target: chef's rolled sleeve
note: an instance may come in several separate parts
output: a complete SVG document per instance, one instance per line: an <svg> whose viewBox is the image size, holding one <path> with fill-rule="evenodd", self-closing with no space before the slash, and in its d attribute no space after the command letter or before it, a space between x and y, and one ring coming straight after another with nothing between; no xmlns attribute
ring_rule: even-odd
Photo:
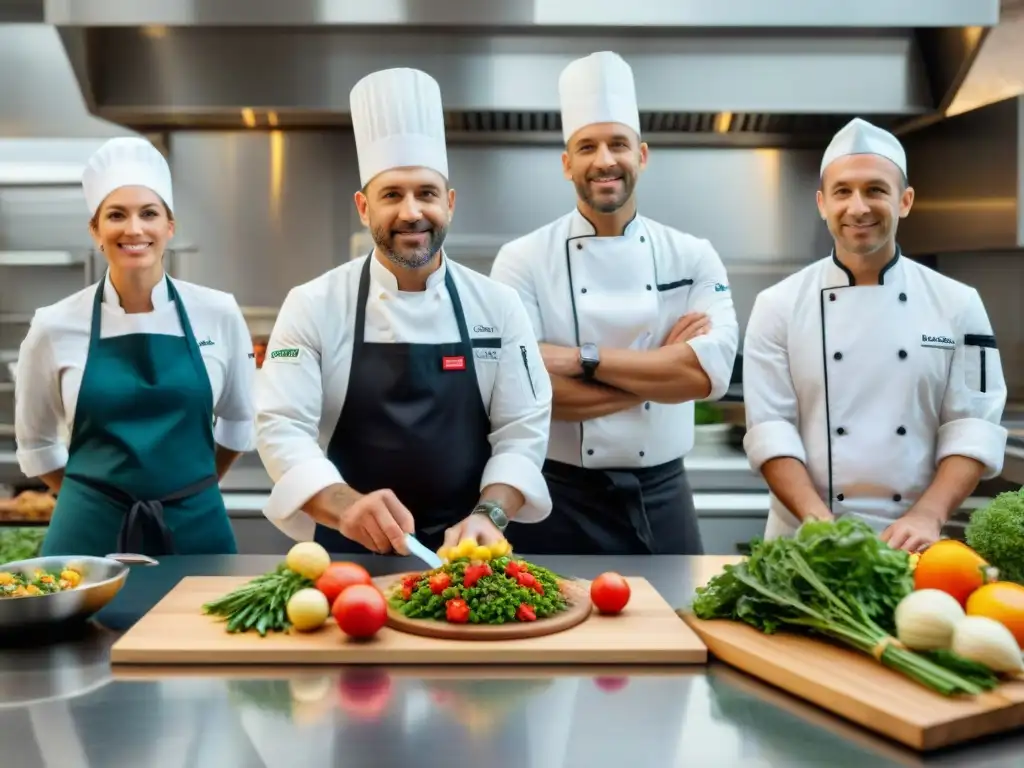
<svg viewBox="0 0 1024 768"><path fill-rule="evenodd" d="M689 340L689 344L695 353L702 368L711 382L711 390L706 400L712 401L720 399L726 394L731 382L739 340L738 324L726 269L717 252L708 241L702 240L693 285L690 290L689 311L707 314L710 322L710 331L705 335Z"/></svg>
<svg viewBox="0 0 1024 768"><path fill-rule="evenodd" d="M782 457L794 458L806 464L806 450L797 427L798 400L790 371L788 351L786 345L786 317L771 293L763 292L756 298L748 323L743 346L743 381L747 431L744 437L744 448L752 468L757 472L769 460Z"/></svg>
<svg viewBox="0 0 1024 768"><path fill-rule="evenodd" d="M990 479L1000 475L1003 466L1008 433L1001 423L1007 397L1007 390L1000 356L991 324L980 296L976 290L971 289L958 329L957 347L954 352L948 381L941 409L941 424L938 432L936 464L950 456L959 455L974 459L984 465L983 479Z"/></svg>
<svg viewBox="0 0 1024 768"><path fill-rule="evenodd" d="M28 477L37 477L66 467L69 454L61 435L61 426L65 417L60 385L60 376L44 313L37 312L20 347L15 375L15 424L16 458L23 473Z"/></svg>
<svg viewBox="0 0 1024 768"><path fill-rule="evenodd" d="M315 523L301 508L318 492L333 484L343 482L339 472L326 457L318 442L322 403L321 364L321 346L315 309L299 289L292 289L283 303L269 341L263 365L256 377L255 395L257 451L274 484L264 515L277 527L294 540L310 540L315 530Z"/></svg>
<svg viewBox="0 0 1024 768"><path fill-rule="evenodd" d="M541 357L538 343L525 307L515 292L508 290L501 352L489 409L491 428L489 439L493 454L485 466L481 481L481 490L491 484L505 484L517 489L524 497L525 503L515 516L516 522L529 523L545 519L551 513L552 501L542 470L547 451L552 411L552 386Z"/></svg>
<svg viewBox="0 0 1024 768"><path fill-rule="evenodd" d="M253 392L256 367L255 358L251 337L246 321L236 301L232 298L223 322L225 326L222 335L228 345L229 352L224 388L214 410L216 420L214 435L216 443L227 449L239 452L246 452L255 448L255 410L253 400Z"/></svg>

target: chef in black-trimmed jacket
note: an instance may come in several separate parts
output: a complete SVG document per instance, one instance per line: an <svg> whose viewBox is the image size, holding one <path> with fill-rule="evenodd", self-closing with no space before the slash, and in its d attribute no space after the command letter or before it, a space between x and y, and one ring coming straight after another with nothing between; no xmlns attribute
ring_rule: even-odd
<svg viewBox="0 0 1024 768"><path fill-rule="evenodd" d="M731 381L739 335L726 269L711 243L637 214L635 187L649 155L642 141L632 68L614 52L599 52L571 62L559 77L565 176L577 188L577 205L569 214L502 247L494 262L490 276L517 289L533 322L553 385L554 411L549 450L544 469L555 507L541 524L516 528L509 540L521 552L589 554L701 554L702 548L692 494L682 462L694 443L694 401L721 399Z"/></svg>
<svg viewBox="0 0 1024 768"><path fill-rule="evenodd" d="M455 192L449 183L442 100L437 82L420 70L401 68L372 73L355 85L350 97L362 190L355 194L356 207L376 243L372 252L291 290L280 310L256 384L257 449L275 485L264 515L294 540L315 540L332 552L408 552L403 534L414 532L432 550L469 537L484 545L500 540L506 526L536 522L549 514L552 502L540 470L550 431L551 389L527 313L515 291L447 258L442 247L455 207Z"/></svg>
<svg viewBox="0 0 1024 768"><path fill-rule="evenodd" d="M748 429L744 445L753 468L763 474L772 492L766 538L792 534L802 521L852 515L869 523L894 547L916 552L938 539L943 525L982 479L1000 474L1008 431L1000 424L1007 393L994 331L977 290L908 259L896 243L897 222L910 213L915 193L908 183L906 153L894 135L858 118L838 132L822 157L818 208L834 239L833 252L757 295L744 340L744 396Z"/></svg>

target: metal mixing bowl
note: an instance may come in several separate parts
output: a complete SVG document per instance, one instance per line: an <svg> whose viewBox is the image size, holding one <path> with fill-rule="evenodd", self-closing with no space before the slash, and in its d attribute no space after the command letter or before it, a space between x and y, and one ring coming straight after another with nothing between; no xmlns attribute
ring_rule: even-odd
<svg viewBox="0 0 1024 768"><path fill-rule="evenodd" d="M1 572L22 572L31 577L38 568L50 572L72 567L82 573L82 579L78 587L57 593L13 598L0 598L0 632L7 633L82 623L91 617L110 602L120 591L128 575L129 566L112 559L88 556L51 556L0 564Z"/></svg>

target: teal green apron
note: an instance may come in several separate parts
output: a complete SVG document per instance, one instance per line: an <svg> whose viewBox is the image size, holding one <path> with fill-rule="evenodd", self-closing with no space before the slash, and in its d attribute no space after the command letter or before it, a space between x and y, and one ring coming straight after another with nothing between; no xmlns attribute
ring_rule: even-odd
<svg viewBox="0 0 1024 768"><path fill-rule="evenodd" d="M184 336L142 333L101 339L102 298L105 280L99 281L94 300L89 348L78 397L65 474L42 550L42 555L103 555L120 552L157 556L175 554L235 554L237 547L218 484L213 433L213 397L207 373L182 300L168 277L168 296L175 305Z"/></svg>

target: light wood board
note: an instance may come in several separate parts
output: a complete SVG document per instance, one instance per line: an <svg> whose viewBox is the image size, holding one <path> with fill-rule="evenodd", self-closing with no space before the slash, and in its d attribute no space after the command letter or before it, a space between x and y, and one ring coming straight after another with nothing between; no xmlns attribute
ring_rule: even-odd
<svg viewBox="0 0 1024 768"><path fill-rule="evenodd" d="M110 652L112 664L249 664L386 664L704 664L708 650L648 581L641 578L628 578L632 593L629 605L619 616L604 616L595 612L578 627L538 638L473 642L421 637L386 627L368 642L347 639L330 619L320 630L311 633L229 634L219 620L201 613L201 605L227 593L249 580L244 577L186 577L114 644Z"/></svg>
<svg viewBox="0 0 1024 768"><path fill-rule="evenodd" d="M819 640L788 634L767 635L743 623L723 620L704 621L687 614L684 619L699 635L712 655L730 665L858 724L917 750L926 751L1024 727L1024 682L1008 682L995 691L977 697L957 698L943 696L878 663L867 655Z"/></svg>

